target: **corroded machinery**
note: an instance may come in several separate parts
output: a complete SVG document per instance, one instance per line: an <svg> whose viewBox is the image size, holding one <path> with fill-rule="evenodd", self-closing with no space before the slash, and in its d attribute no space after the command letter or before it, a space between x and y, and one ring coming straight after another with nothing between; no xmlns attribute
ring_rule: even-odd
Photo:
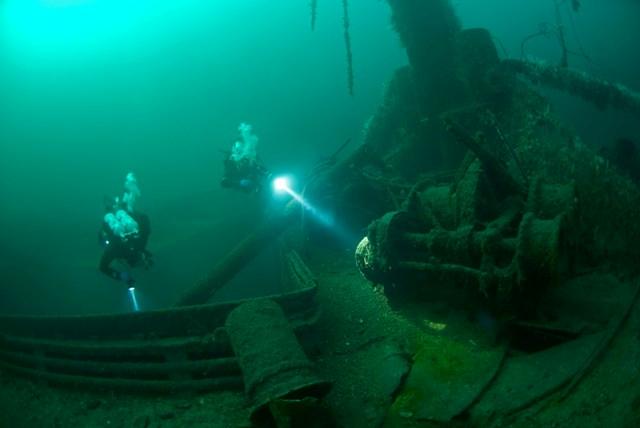
<svg viewBox="0 0 640 428"><path fill-rule="evenodd" d="M573 243L571 232L577 209L574 184L556 185L546 184L540 179L533 180L524 198L516 192L498 192L493 184L495 177L485 171L478 160L469 167L458 181L449 185L436 185L420 184L414 188L400 210L387 213L369 226L368 235L361 242L356 252L356 261L362 273L370 280L387 285L388 295L398 294L413 296L433 292L434 286L455 288L463 283L485 297L490 305L503 310L522 309L565 276L571 272Z"/></svg>

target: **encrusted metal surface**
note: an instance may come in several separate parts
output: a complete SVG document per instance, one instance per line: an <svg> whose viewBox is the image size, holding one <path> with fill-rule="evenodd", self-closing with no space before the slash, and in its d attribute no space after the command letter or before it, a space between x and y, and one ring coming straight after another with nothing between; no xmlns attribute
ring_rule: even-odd
<svg viewBox="0 0 640 428"><path fill-rule="evenodd" d="M40 317L0 316L0 367L18 374L45 380L52 383L95 388L135 390L153 392L213 389L241 389L243 385L240 370L224 328L224 322L231 311L247 300L124 314L86 316ZM304 262L293 251L286 255L288 292L268 297L280 305L303 346L313 340L310 330L317 317L317 308L315 300L316 284Z"/></svg>

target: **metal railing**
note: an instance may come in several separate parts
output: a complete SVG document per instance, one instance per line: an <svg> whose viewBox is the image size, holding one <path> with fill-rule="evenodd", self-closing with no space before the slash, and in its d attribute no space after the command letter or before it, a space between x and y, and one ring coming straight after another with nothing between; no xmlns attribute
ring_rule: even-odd
<svg viewBox="0 0 640 428"><path fill-rule="evenodd" d="M56 384L76 387L149 392L167 392L191 390L226 390L243 388L242 375L223 326L227 315L243 301L239 301L115 315L44 317L0 316L0 368L22 375ZM285 277L288 292L267 297L279 303L304 348L311 347L313 340L313 326L318 314L315 298L316 284L309 270L295 252L289 252L285 257Z"/></svg>

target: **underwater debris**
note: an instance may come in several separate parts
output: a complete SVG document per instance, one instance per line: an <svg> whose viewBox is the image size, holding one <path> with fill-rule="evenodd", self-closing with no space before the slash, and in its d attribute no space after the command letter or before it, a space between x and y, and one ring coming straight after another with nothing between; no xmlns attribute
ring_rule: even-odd
<svg viewBox="0 0 640 428"><path fill-rule="evenodd" d="M634 141L628 138L619 138L605 145L599 150L599 154L604 158L608 160L617 167L620 172L630 178L636 183L640 183L640 149Z"/></svg>
<svg viewBox="0 0 640 428"><path fill-rule="evenodd" d="M353 68L352 53L350 31L350 21L348 9L349 7L348 0L343 0L343 20L344 36L346 52L347 60L347 81L349 93L352 97L354 94L354 83Z"/></svg>
<svg viewBox="0 0 640 428"><path fill-rule="evenodd" d="M637 301L640 294L640 284L635 284L636 289L632 293L624 310L611 320L607 331L603 334L601 339L596 344L593 350L588 357L580 367L578 372L575 374L566 388L558 399L558 401L562 401L568 397L577 385L586 375L596 362L609 347L612 340L621 329L630 314L632 309Z"/></svg>
<svg viewBox="0 0 640 428"><path fill-rule="evenodd" d="M433 336L420 340L417 351L413 357L413 364L404 384L398 392L397 396L387 415L386 426L398 427L434 425L421 425L428 421L444 424L450 423L453 419L462 414L477 400L493 381L500 371L506 356L506 347L483 348L470 341L459 341L454 339Z"/></svg>
<svg viewBox="0 0 640 428"><path fill-rule="evenodd" d="M392 26L398 34L407 54L418 89L417 94L422 104L422 111L427 113L436 112L442 112L459 98L461 90L456 80L455 65L456 48L455 43L456 36L461 29L461 25L455 13L451 2L447 0L387 0L392 12Z"/></svg>
<svg viewBox="0 0 640 428"><path fill-rule="evenodd" d="M562 21L562 15L560 9L560 4L559 0L554 0L557 33L558 41L560 45L562 53L559 66L563 68L568 68L568 54L569 54L567 45L565 32L564 25Z"/></svg>
<svg viewBox="0 0 640 428"><path fill-rule="evenodd" d="M310 0L310 8L311 26L311 30L314 31L315 29L316 20L317 14L317 0Z"/></svg>
<svg viewBox="0 0 640 428"><path fill-rule="evenodd" d="M275 408L269 405L278 400L300 400L308 397L320 399L328 393L332 384L316 375L313 370L313 365L306 355L298 340L290 323L281 307L277 302L267 299L256 299L242 304L233 310L226 319L225 326L244 379L245 393L251 405L251 418L253 422L272 420L273 416L269 411Z"/></svg>
<svg viewBox="0 0 640 428"><path fill-rule="evenodd" d="M352 52L350 32L350 21L348 8L349 8L348 0L342 0L343 12L343 27L347 61L347 83L349 95L354 96L354 82L353 69ZM317 0L310 0L309 7L310 5L311 30L314 32L317 18Z"/></svg>
<svg viewBox="0 0 640 428"><path fill-rule="evenodd" d="M577 32L575 23L571 15L579 12L580 4L577 0L572 0L571 4L563 0L552 0L554 4L555 14L555 24L552 25L546 22L540 24L538 30L524 38L521 42L521 59L526 59L525 46L530 40L541 37L552 38L556 40L560 49L561 55L558 65L566 69L569 65L569 55L577 56L581 57L588 62L592 62L591 58L585 52ZM568 48L566 27L563 21L563 15L561 7L565 6L569 9L564 13L571 19L571 27L573 31L573 36L576 40L578 51L573 51Z"/></svg>
<svg viewBox="0 0 640 428"><path fill-rule="evenodd" d="M522 177L525 186L529 186L529 180L528 175L524 168L521 160L515 149L511 143L506 137L502 131L495 116L490 110L488 113L488 119L495 130L499 140L507 150L509 154L513 160Z"/></svg>
<svg viewBox="0 0 640 428"><path fill-rule="evenodd" d="M292 201L283 211L275 215L257 228L253 233L240 242L224 257L217 263L209 273L181 296L175 306L188 306L206 303L216 292L224 286L244 267L277 237L294 224L299 216L297 201Z"/></svg>
<svg viewBox="0 0 640 428"><path fill-rule="evenodd" d="M580 0L571 0L571 2L572 10L575 12L579 12L581 5L581 4Z"/></svg>
<svg viewBox="0 0 640 428"><path fill-rule="evenodd" d="M573 184L561 185L543 184L539 178L528 189L527 202L523 204L518 188L498 188L489 178L491 174L480 158L469 168L455 192L447 185L435 185L413 192L402 209L385 214L369 226L367 237L358 247L356 255L357 264L363 274L373 282L383 284L391 303L395 294L419 296L441 295L451 289L444 283L468 284L493 307L500 312L518 314L531 310L544 290L555 286L570 270L568 239L574 210L575 190ZM491 213L491 206L503 205L503 213Z"/></svg>
<svg viewBox="0 0 640 428"><path fill-rule="evenodd" d="M523 75L533 83L544 85L570 93L596 105L600 109L612 108L630 111L640 115L640 94L620 84L608 82L594 77L583 72L537 62L510 59L502 60L502 66L511 71Z"/></svg>
<svg viewBox="0 0 640 428"><path fill-rule="evenodd" d="M565 386L578 371L580 366L588 357L602 336L601 332L568 342L545 351L512 358L507 358L497 377L483 394L480 400L469 411L472 421L486 420L487 416L499 413L503 415L511 415L528 408L537 403L543 402L548 396Z"/></svg>
<svg viewBox="0 0 640 428"><path fill-rule="evenodd" d="M489 177L495 185L522 195L526 192L522 187L508 172L505 165L500 162L496 157L483 147L480 141L467 133L463 128L446 115L444 119L446 130L454 136L455 140L467 147L472 152L473 152L482 163L487 172ZM513 153L514 160L518 159ZM512 147L508 147L513 151Z"/></svg>
<svg viewBox="0 0 640 428"><path fill-rule="evenodd" d="M145 393L162 394L201 391L240 391L243 385L242 373L223 324L230 312L246 301L230 301L195 307L131 313L84 316L52 316L40 317L0 315L0 365L2 374L9 372L53 385L67 386L73 389L124 391L128 393ZM289 251L284 257L287 266L282 272L287 291L270 296L270 302L286 315L284 322L292 328L305 352L313 352L317 343L315 336L300 334L314 327L319 317L316 287L311 271L294 251ZM91 397L94 402L88 402L84 407L88 410L102 406ZM175 405L177 410L187 410L190 400ZM273 340L281 336L279 332L268 336Z"/></svg>

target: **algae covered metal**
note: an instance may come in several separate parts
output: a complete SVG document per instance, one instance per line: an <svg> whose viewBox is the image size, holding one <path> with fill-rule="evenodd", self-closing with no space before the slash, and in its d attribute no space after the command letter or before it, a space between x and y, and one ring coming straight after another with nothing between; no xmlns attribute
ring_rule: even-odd
<svg viewBox="0 0 640 428"><path fill-rule="evenodd" d="M15 373L57 384L97 389L156 392L207 390L241 390L243 386L242 372L224 327L228 315L245 301L239 301L115 315L55 317L31 317L9 316L0 317L0 366ZM307 268L301 267L301 259L294 253L289 253L285 265L289 290L272 298L282 309L285 319L302 343L311 346L314 340L312 327L317 318L317 306L315 302L316 285Z"/></svg>

